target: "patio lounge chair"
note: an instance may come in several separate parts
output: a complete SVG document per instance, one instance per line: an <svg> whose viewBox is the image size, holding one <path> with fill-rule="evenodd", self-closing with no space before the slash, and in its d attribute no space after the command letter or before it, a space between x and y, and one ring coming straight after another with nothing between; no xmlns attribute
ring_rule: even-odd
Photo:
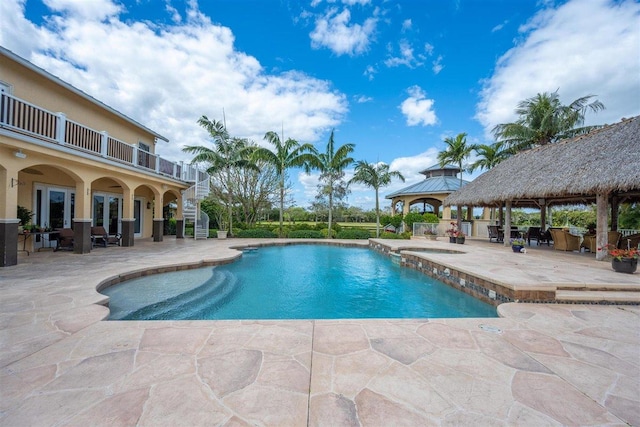
<svg viewBox="0 0 640 427"><path fill-rule="evenodd" d="M56 229L57 233L58 231L57 238L57 242L56 247L54 251L62 250L63 249L70 250L74 250L74 234L73 229L69 228Z"/></svg>
<svg viewBox="0 0 640 427"><path fill-rule="evenodd" d="M122 236L119 232L113 235L109 235L103 226L95 226L91 228L91 235L94 245L100 244L107 248L108 244L121 246L121 243Z"/></svg>
<svg viewBox="0 0 640 427"><path fill-rule="evenodd" d="M551 229L552 238L554 243L554 249L558 250L567 251L580 251L580 236L576 236L571 234L565 230L555 229Z"/></svg>

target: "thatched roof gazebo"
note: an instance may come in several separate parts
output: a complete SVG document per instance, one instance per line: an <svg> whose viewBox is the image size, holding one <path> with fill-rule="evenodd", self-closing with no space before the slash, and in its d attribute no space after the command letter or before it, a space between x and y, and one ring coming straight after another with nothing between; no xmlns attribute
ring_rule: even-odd
<svg viewBox="0 0 640 427"><path fill-rule="evenodd" d="M597 202L597 233L596 242L599 248L606 245L608 209L609 203L615 213L620 202L640 202L640 115L577 137L539 147L519 153L505 160L444 200L444 205L507 206L506 227L510 227L510 207L539 207L544 211L545 205L585 204ZM617 216L612 215L612 229L617 229ZM602 259L606 254L598 253L597 258Z"/></svg>

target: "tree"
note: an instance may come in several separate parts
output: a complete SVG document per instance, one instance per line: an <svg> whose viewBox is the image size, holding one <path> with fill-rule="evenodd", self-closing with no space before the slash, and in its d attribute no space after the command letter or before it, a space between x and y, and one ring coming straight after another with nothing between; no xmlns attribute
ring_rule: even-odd
<svg viewBox="0 0 640 427"><path fill-rule="evenodd" d="M379 189L390 184L392 179L396 177L404 183L405 179L401 173L397 171L389 171L389 165L384 163L372 164L361 160L356 163L355 172L353 177L348 183L360 183L375 190L376 233L376 237L380 237L380 221L379 198Z"/></svg>
<svg viewBox="0 0 640 427"><path fill-rule="evenodd" d="M328 227L331 231L332 222L332 214L335 191L341 187L335 187L343 178L345 169L354 162L353 158L349 156L354 150L354 144L344 144L336 149L334 141L334 131L332 131L324 153L320 153L314 147L309 158L309 167L320 171L320 181L324 183L323 190L326 194L328 198ZM327 238L331 238L331 232L330 230Z"/></svg>
<svg viewBox="0 0 640 427"><path fill-rule="evenodd" d="M303 167L308 173L309 169L308 165L313 147L311 144L300 145L296 140L289 138L283 143L276 132L271 131L266 133L264 139L274 146L274 150L262 147L257 148L253 153L253 158L257 160L261 160L266 162L274 167L279 181L279 236L283 238L283 227L284 205L286 186L287 170L294 167Z"/></svg>
<svg viewBox="0 0 640 427"><path fill-rule="evenodd" d="M238 138L231 138L225 126L222 122L214 120L210 120L204 115L198 120L198 124L205 128L213 140L214 145L214 149L204 146L188 146L183 148L184 152L195 154L192 163L208 163L207 173L212 174L220 172L223 176L222 183L225 188L227 199L226 203L228 211L227 215L229 235L233 235L232 226L232 215L233 201L232 180L232 169L240 167L247 169L259 170L255 164L251 162L249 156L251 148L246 140Z"/></svg>
<svg viewBox="0 0 640 427"><path fill-rule="evenodd" d="M504 143L507 149L513 153L529 149L536 146L550 144L562 139L570 138L587 133L601 126L583 126L587 111L597 112L605 108L603 104L597 100L589 102L595 95L588 95L577 99L567 106L561 104L557 90L552 93L544 92L520 102L514 112L519 116L514 123L499 124L492 130L497 140Z"/></svg>
<svg viewBox="0 0 640 427"><path fill-rule="evenodd" d="M503 145L500 141L491 145L481 144L474 147L475 152L478 157L476 161L469 166L469 171L472 172L479 168L482 170L488 170L494 167L508 157L508 152L503 149Z"/></svg>
<svg viewBox="0 0 640 427"><path fill-rule="evenodd" d="M447 146L445 150L440 152L437 157L440 167L445 167L446 164L452 163L458 165L460 172L460 189L463 185L463 180L462 178L464 169L463 166L463 162L470 156L471 152L475 149L475 145L467 145L466 140L467 133L459 133L455 138L447 137L444 141ZM462 210L459 206L458 211L457 220L458 230L460 230L462 220L461 216Z"/></svg>

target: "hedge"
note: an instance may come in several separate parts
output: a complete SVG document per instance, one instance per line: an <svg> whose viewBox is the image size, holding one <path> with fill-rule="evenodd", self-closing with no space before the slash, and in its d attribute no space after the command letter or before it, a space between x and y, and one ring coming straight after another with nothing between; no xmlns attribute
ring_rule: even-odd
<svg viewBox="0 0 640 427"><path fill-rule="evenodd" d="M257 229L252 229L240 230L235 233L236 237L243 238L276 238L277 234L267 229L261 228L255 228Z"/></svg>
<svg viewBox="0 0 640 427"><path fill-rule="evenodd" d="M411 237L411 233L407 232L406 232L399 234L388 232L385 232L381 233L380 238L385 239L410 239Z"/></svg>
<svg viewBox="0 0 640 427"><path fill-rule="evenodd" d="M288 233L288 237L291 238L323 238L323 235L321 231L317 230L293 230Z"/></svg>
<svg viewBox="0 0 640 427"><path fill-rule="evenodd" d="M337 239L367 239L371 237L369 230L359 229L344 229L337 234Z"/></svg>

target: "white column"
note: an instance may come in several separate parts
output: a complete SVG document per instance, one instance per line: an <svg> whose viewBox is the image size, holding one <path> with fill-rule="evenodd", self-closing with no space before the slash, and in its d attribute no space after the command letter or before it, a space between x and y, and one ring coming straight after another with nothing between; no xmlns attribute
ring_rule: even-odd
<svg viewBox="0 0 640 427"><path fill-rule="evenodd" d="M56 139L59 144L64 144L66 143L65 139L66 121L66 116L63 112L58 112L57 115L57 120Z"/></svg>

